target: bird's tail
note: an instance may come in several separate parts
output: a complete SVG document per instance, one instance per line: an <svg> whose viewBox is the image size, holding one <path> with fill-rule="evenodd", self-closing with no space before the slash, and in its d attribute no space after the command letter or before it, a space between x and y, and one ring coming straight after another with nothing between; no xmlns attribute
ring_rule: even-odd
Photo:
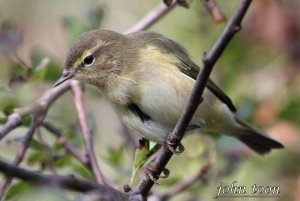
<svg viewBox="0 0 300 201"><path fill-rule="evenodd" d="M253 150L258 153L258 154L263 155L269 152L273 149L277 149L284 148L284 146L280 143L268 137L255 129L251 127L246 123L238 118L236 118L237 123L241 125L242 127L237 130L236 137L242 142L248 146Z"/></svg>

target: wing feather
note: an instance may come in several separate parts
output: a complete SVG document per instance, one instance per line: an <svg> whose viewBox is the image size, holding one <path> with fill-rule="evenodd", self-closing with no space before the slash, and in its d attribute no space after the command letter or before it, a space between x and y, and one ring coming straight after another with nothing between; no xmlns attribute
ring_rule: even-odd
<svg viewBox="0 0 300 201"><path fill-rule="evenodd" d="M177 58L178 62L176 62L176 66L178 67L180 71L191 78L195 80L196 79L200 69L190 58L186 49L179 44L171 40L160 34L152 32L136 32L138 33L129 34L128 37L134 38L137 46L144 46L149 45L156 46L163 53L170 54ZM206 86L213 94L229 108L232 112L236 112L236 108L229 97L210 79L209 79Z"/></svg>

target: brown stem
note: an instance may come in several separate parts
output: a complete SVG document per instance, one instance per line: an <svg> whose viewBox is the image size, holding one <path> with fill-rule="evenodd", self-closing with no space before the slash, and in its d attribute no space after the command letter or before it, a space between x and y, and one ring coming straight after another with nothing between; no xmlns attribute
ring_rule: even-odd
<svg viewBox="0 0 300 201"><path fill-rule="evenodd" d="M95 190L100 194L105 195L103 201L115 200L116 201L139 201L142 199L137 196L123 193L112 188L99 184L95 182L78 178L72 175L61 176L57 175L40 173L27 170L11 164L0 160L0 171L7 175L11 177L16 177L36 185L40 185L60 187L71 190L75 191L86 192L90 191Z"/></svg>
<svg viewBox="0 0 300 201"><path fill-rule="evenodd" d="M27 132L26 137L24 140L20 145L17 151L17 153L13 162L13 166L14 165L18 166L23 160L28 148L30 142L37 127L39 123L38 122L38 118L39 118L37 114L35 114ZM13 177L6 175L4 180L5 181L1 182L0 189L0 198L2 198L4 194L5 191L10 184L13 178Z"/></svg>
<svg viewBox="0 0 300 201"><path fill-rule="evenodd" d="M47 111L47 110L56 99L66 91L70 89L70 86L71 82L78 82L76 81L69 81L55 88L52 88L39 99L32 104L26 107L18 108L10 115L9 114L8 120L0 129L0 140L1 140L11 131L21 125L22 119L24 117L28 115L33 114L36 112Z"/></svg>
<svg viewBox="0 0 300 201"><path fill-rule="evenodd" d="M203 180L204 177L210 169L212 165L211 161L207 161L199 170L196 175L195 175L180 182L175 185L170 191L166 193L162 196L161 200L165 201L168 200L178 194L182 192L192 185L198 181Z"/></svg>
<svg viewBox="0 0 300 201"><path fill-rule="evenodd" d="M77 82L72 84L71 86L74 97L74 101L79 121L83 136L85 147L86 154L89 160L90 165L97 182L100 184L105 184L105 179L98 165L94 150L92 141L91 130L88 124L88 123L85 110L83 104L84 101L81 87L80 83Z"/></svg>
<svg viewBox="0 0 300 201"><path fill-rule="evenodd" d="M147 29L159 20L166 14L173 9L176 5L176 3L172 3L169 7L164 4L165 3L160 3L157 7L152 10L145 16L129 29L123 34L128 34L139 31L145 30Z"/></svg>
<svg viewBox="0 0 300 201"><path fill-rule="evenodd" d="M214 22L217 23L224 22L226 19L225 15L222 12L217 5L214 0L204 0L205 6L210 14Z"/></svg>
<svg viewBox="0 0 300 201"><path fill-rule="evenodd" d="M203 61L203 69L199 72L189 100L187 105L184 111L181 115L172 133L168 134L168 141L174 142L178 145L183 137L186 129L193 115L201 101L203 92L205 88L208 79L214 65L217 61L233 37L240 29L242 20L244 16L252 1L253 0L240 0L240 1L233 15L230 20L227 24L224 30L208 54L204 54ZM174 154L162 148L159 152L158 156L149 164L150 168L156 170L156 174L161 174L168 162ZM145 176L144 177L136 188L135 191L140 194L146 198L154 183L149 177Z"/></svg>
<svg viewBox="0 0 300 201"><path fill-rule="evenodd" d="M73 156L80 162L84 165L90 168L89 165L89 161L87 157L80 152L74 145L70 143L65 139L63 135L59 129L54 127L53 125L48 122L45 122L45 120L42 124L45 129L46 129L57 138L58 142L63 145L66 151Z"/></svg>

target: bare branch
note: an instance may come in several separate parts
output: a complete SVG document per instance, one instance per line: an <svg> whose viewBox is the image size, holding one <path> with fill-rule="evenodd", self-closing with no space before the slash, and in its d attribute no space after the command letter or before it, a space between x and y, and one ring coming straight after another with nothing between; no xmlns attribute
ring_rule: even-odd
<svg viewBox="0 0 300 201"><path fill-rule="evenodd" d="M7 175L11 177L16 177L36 185L40 185L53 186L57 187L59 186L63 188L75 191L86 192L90 191L95 190L103 195L107 195L107 199L102 201L138 201L142 200L136 195L126 194L106 186L99 184L95 182L78 178L72 175L61 176L50 174L46 174L30 171L0 160L0 171Z"/></svg>
<svg viewBox="0 0 300 201"><path fill-rule="evenodd" d="M56 137L60 145L61 143L69 154L70 153L73 156L80 162L84 165L90 168L89 165L89 161L87 157L80 152L74 145L70 143L66 140L61 132L58 128L56 128L48 122L43 122L42 124L45 129L46 129Z"/></svg>
<svg viewBox="0 0 300 201"><path fill-rule="evenodd" d="M89 160L90 165L97 182L101 184L105 184L106 182L105 178L98 165L94 150L92 141L91 130L88 124L88 123L85 110L83 104L83 96L81 86L79 82L72 83L71 87L74 97L74 101L79 121L83 136L85 147L86 154Z"/></svg>
<svg viewBox="0 0 300 201"><path fill-rule="evenodd" d="M187 106L184 111L181 115L172 133L168 134L168 140L178 145L183 137L186 129L191 119L199 104L201 103L203 91L204 91L207 81L214 65L221 55L235 34L239 31L241 26L241 22L246 12L252 1L253 0L241 0L234 13L224 30L208 54L204 54L203 63L203 67L198 75L194 86ZM172 158L173 153L167 151L163 148L161 148L157 157L149 164L149 169L156 170L157 175L161 174L169 160ZM145 176L144 177L135 190L138 194L139 193L145 197L147 196L154 183L149 177Z"/></svg>
<svg viewBox="0 0 300 201"><path fill-rule="evenodd" d="M127 34L131 33L148 29L151 26L159 20L166 14L173 9L176 5L176 3L172 3L169 7L164 4L165 3L160 3L157 7L152 10L145 16L123 34Z"/></svg>
<svg viewBox="0 0 300 201"><path fill-rule="evenodd" d="M23 160L29 146L29 144L38 125L38 114L35 114L29 128L27 132L26 137L19 147L15 158L13 162L14 165L18 166ZM13 178L14 177L8 176L6 174L6 176L3 182L1 183L0 188L0 198L2 198L4 194L5 191L10 184Z"/></svg>
<svg viewBox="0 0 300 201"><path fill-rule="evenodd" d="M16 128L21 125L22 118L27 115L34 114L31 124L27 132L25 140L23 141L18 149L17 154L14 160L13 164L18 165L22 162L28 148L30 142L35 131L37 127L44 118L46 114L47 110L54 101L62 94L70 88L70 83L72 82L67 82L58 88L52 89L41 98L29 106L21 108L15 109L15 112L11 114L8 118L8 120L4 126L0 128L0 140L4 138L10 131ZM10 184L13 178L13 177L6 175L5 180L1 183L0 188L0 198L2 197L6 189Z"/></svg>
<svg viewBox="0 0 300 201"><path fill-rule="evenodd" d="M205 6L210 14L214 22L217 23L224 22L226 19L225 15L222 12L218 7L214 0L204 0Z"/></svg>
<svg viewBox="0 0 300 201"><path fill-rule="evenodd" d="M47 93L44 94L42 98L39 99L32 104L26 107L18 108L10 115L9 114L8 120L5 124L5 125L0 128L0 140L1 140L11 131L21 125L22 119L24 116L28 115L33 114L40 111L45 111L44 114L45 114L47 110L56 99L66 91L70 89L70 83L73 82L78 82L76 81L69 81L55 88L50 89Z"/></svg>
<svg viewBox="0 0 300 201"><path fill-rule="evenodd" d="M161 200L165 201L168 200L181 192L185 190L192 185L198 181L199 181L203 180L204 176L205 176L212 166L212 165L211 161L207 161L199 170L196 175L195 175L180 182L175 185L170 191L166 193L162 196Z"/></svg>

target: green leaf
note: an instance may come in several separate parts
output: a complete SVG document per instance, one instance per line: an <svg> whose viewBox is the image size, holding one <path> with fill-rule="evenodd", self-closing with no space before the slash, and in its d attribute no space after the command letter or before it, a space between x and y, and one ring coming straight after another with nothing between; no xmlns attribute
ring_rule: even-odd
<svg viewBox="0 0 300 201"><path fill-rule="evenodd" d="M72 16L68 16L63 19L63 23L64 27L69 35L69 37L67 37L71 40L68 42L70 42L74 41L75 38L86 31L87 31L82 22L80 24L80 22L76 17Z"/></svg>
<svg viewBox="0 0 300 201"><path fill-rule="evenodd" d="M279 113L279 118L282 119L292 122L296 123L294 124L299 124L300 120L300 97L293 97L295 98L290 98L289 102L288 102L282 107L280 112Z"/></svg>
<svg viewBox="0 0 300 201"><path fill-rule="evenodd" d="M134 161L132 169L131 184L132 186L135 177L140 168L145 164L153 153L153 149L156 149L156 146L154 146L151 150L150 147L150 142L148 140L144 140L144 145L136 149Z"/></svg>
<svg viewBox="0 0 300 201"><path fill-rule="evenodd" d="M72 159L72 156L70 155L62 155L64 156L60 156L56 158L55 159L54 161L56 166L59 167L63 167L69 165Z"/></svg>
<svg viewBox="0 0 300 201"><path fill-rule="evenodd" d="M29 184L22 181L18 182L17 182L11 185L9 189L7 191L5 196L5 200L9 200L15 198L18 196L19 196L27 192L31 189L31 185L29 185Z"/></svg>
<svg viewBox="0 0 300 201"><path fill-rule="evenodd" d="M21 124L26 127L28 127L30 124L32 120L31 116L29 115L27 115L22 118L22 123Z"/></svg>
<svg viewBox="0 0 300 201"><path fill-rule="evenodd" d="M35 81L45 81L43 80L50 81L55 81L61 74L61 65L56 62L48 57L47 53L43 52L43 50L34 50L31 55L32 64L33 66L33 70L31 79L32 79Z"/></svg>
<svg viewBox="0 0 300 201"><path fill-rule="evenodd" d="M36 164L36 163L40 164L44 162L46 157L45 154L45 152L34 152L30 154L27 160L27 164L31 166Z"/></svg>
<svg viewBox="0 0 300 201"><path fill-rule="evenodd" d="M106 157L105 158L108 162L114 166L120 166L122 162L122 160L124 157L124 148L125 147L121 146L117 148L112 148L108 149L108 153Z"/></svg>
<svg viewBox="0 0 300 201"><path fill-rule="evenodd" d="M40 81L46 80L45 79L46 74L47 76L48 68L46 67L42 67L44 68L37 68L34 70L34 74L32 75L34 75L34 79Z"/></svg>
<svg viewBox="0 0 300 201"><path fill-rule="evenodd" d="M3 124L7 122L7 117L0 117L0 124Z"/></svg>
<svg viewBox="0 0 300 201"><path fill-rule="evenodd" d="M14 109L14 106L12 105L7 105L4 109L3 111L6 116L7 114L7 116L13 113Z"/></svg>
<svg viewBox="0 0 300 201"><path fill-rule="evenodd" d="M83 177L88 179L92 179L93 177L92 173L85 167L80 164L74 163L73 163L70 165L72 169L72 172L76 175L78 174Z"/></svg>
<svg viewBox="0 0 300 201"><path fill-rule="evenodd" d="M34 150L40 151L44 151L45 149L43 144L36 140L32 138L30 141L29 147Z"/></svg>
<svg viewBox="0 0 300 201"><path fill-rule="evenodd" d="M174 186L174 185L179 182L184 178L178 178L180 177L171 176L173 177L163 180L162 185L168 187Z"/></svg>

